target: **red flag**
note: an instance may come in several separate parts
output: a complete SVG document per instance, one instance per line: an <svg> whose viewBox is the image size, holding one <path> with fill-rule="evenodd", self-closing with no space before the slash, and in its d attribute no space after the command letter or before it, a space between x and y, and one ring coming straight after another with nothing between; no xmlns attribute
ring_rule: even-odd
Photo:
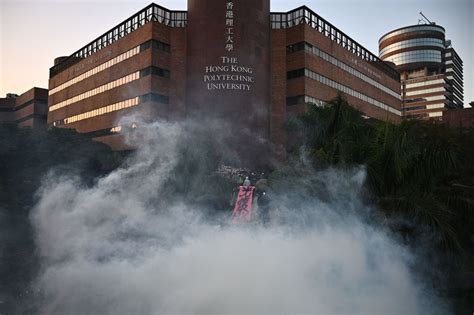
<svg viewBox="0 0 474 315"><path fill-rule="evenodd" d="M240 188L235 205L232 216L232 223L236 224L241 221L251 222L252 214L252 206L253 192L255 188L254 186L250 186L246 187L241 185Z"/></svg>

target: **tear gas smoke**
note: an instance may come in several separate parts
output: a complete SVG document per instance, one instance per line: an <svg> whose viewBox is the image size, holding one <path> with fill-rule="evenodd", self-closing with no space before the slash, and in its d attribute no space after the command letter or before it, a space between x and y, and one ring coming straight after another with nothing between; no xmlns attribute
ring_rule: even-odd
<svg viewBox="0 0 474 315"><path fill-rule="evenodd" d="M32 215L43 267L35 286L41 298L40 309L42 314L371 314L443 314L446 308L411 270L410 266L416 262L415 257L389 237L383 230L368 225L357 215L371 210L360 200L361 188L365 176L363 168L345 172L333 170L313 173L275 188L271 195L273 203L270 226L251 225L231 226L229 210L210 222L204 206L170 188L183 174L183 148L191 149L195 157L208 158L198 145L205 128L197 125L158 122L150 124L139 123L141 141L145 143L123 167L100 179L92 187L85 187L75 178L53 174L46 179L40 193L40 200ZM200 180L191 176L181 180L187 183L197 181L190 189L198 189ZM213 191L212 185L204 189Z"/></svg>

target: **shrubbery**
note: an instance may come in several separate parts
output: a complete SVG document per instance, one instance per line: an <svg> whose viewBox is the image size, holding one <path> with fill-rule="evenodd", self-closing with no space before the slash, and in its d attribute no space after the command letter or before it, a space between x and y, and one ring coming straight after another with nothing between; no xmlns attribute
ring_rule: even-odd
<svg viewBox="0 0 474 315"><path fill-rule="evenodd" d="M288 122L289 132L299 135L300 143L293 155L306 155L315 168L335 167L342 168L364 165L367 170L366 186L373 203L377 205L382 219L378 222L384 222L411 246L421 249L426 253L427 265L434 268L450 285L439 289L448 294L455 294L460 309L474 305L474 288L466 283L467 275L474 275L474 234L474 129L452 129L443 124L427 121L406 120L398 124L367 119L361 113L349 106L344 97L338 96L324 107L308 106L308 112Z"/></svg>

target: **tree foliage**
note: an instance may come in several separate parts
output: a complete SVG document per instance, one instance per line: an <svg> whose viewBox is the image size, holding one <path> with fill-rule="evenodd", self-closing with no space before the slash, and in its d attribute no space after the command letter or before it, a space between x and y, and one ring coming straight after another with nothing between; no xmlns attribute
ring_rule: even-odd
<svg viewBox="0 0 474 315"><path fill-rule="evenodd" d="M382 216L395 231L412 245L419 246L425 239L420 235L436 235L421 246L443 252L443 259L449 262L455 274L458 267L468 273L474 270L472 265L474 220L474 167L472 161L474 157L474 129L453 129L442 124L429 121L406 120L398 124L368 119L349 105L343 96L339 95L324 107L308 106L308 110L291 123L292 131L303 135L301 144L315 168L328 166L343 167L351 167L355 165L365 165L367 172L366 185ZM473 298L471 287L470 298Z"/></svg>

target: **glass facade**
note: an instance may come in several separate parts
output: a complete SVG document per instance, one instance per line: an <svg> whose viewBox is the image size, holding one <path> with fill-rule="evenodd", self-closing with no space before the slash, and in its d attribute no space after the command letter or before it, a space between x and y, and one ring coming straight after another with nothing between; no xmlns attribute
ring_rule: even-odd
<svg viewBox="0 0 474 315"><path fill-rule="evenodd" d="M404 52L387 57L385 60L392 62L398 65L413 63L421 63L425 62L442 63L442 55L441 51L437 50L417 50L415 51L410 51Z"/></svg>
<svg viewBox="0 0 474 315"><path fill-rule="evenodd" d="M380 53L380 57L383 58L383 56L389 53L399 50L412 47L429 46L438 47L442 49L444 49L445 45L443 40L442 39L430 38L415 38L417 39L413 39L397 42L393 44L389 45L381 50Z"/></svg>

